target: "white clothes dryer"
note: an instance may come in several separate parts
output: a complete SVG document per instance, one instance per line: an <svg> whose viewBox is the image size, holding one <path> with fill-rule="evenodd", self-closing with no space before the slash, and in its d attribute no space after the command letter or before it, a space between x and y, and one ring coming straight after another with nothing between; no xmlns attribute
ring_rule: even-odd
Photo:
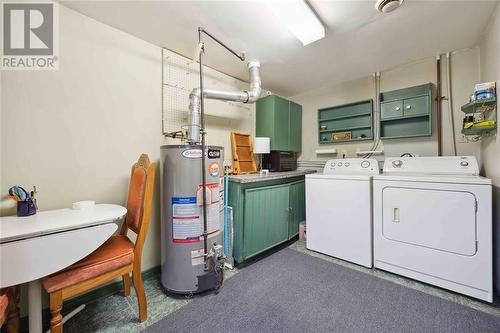
<svg viewBox="0 0 500 333"><path fill-rule="evenodd" d="M374 177L374 263L375 267L490 302L493 296L492 275L492 189L491 180L480 176L476 158L471 156L454 156L450 157L427 157L387 158L384 165L384 173Z"/></svg>

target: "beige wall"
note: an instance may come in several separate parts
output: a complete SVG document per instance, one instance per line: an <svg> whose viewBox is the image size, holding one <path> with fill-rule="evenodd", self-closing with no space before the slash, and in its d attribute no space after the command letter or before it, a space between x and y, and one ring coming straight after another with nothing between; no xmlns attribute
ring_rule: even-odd
<svg viewBox="0 0 500 333"><path fill-rule="evenodd" d="M159 147L164 141L161 131L161 49L153 45L82 15L60 5L60 65L58 71L2 71L1 108L1 180L0 193L6 193L9 187L17 183L29 189L35 184L39 190L38 202L42 210L69 207L71 203L80 200L94 200L98 202L125 204L131 165L144 151L154 161L159 160ZM160 261L159 242L159 201L156 197L153 217L143 255L143 270L158 265Z"/></svg>
<svg viewBox="0 0 500 333"><path fill-rule="evenodd" d="M35 184L39 191L38 201L41 210L69 207L71 203L80 200L125 204L131 165L142 152L147 153L154 162L159 159L159 147L163 141L161 133L161 49L64 7L60 6L60 62L58 71L6 71L2 73L2 108L1 141L2 153L1 194L6 193L9 187L17 183L29 189ZM159 254L157 250L159 224L155 212L146 246L143 264L146 269L159 263Z"/></svg>
<svg viewBox="0 0 500 333"><path fill-rule="evenodd" d="M292 97L290 98L303 106L303 150L299 160L306 161L324 160L341 156L341 152L345 150L348 157L356 157L356 149L368 150L372 147L373 141L328 145L318 145L317 110L320 108L375 98L373 77L367 77L331 86L327 86ZM458 141L461 141L460 131L463 117L459 107L466 102L474 85L479 79L479 47L453 52L451 56L452 86L452 92L454 100L455 129ZM381 72L380 87L382 92L431 82L435 84L436 80L436 62L433 57ZM434 114L433 125L433 137L384 140L378 147L385 150L385 156L398 156L405 152L421 155L437 155L437 128ZM452 154L451 145L451 135L446 100L443 104L443 155ZM479 158L480 151L477 143L462 143L458 142L457 147L457 154L474 154ZM443 95L447 95L446 74L446 56L442 56L442 67ZM340 154L336 155L316 155L314 150L335 147ZM378 158L383 159L384 155Z"/></svg>
<svg viewBox="0 0 500 333"><path fill-rule="evenodd" d="M500 90L499 88L500 80L500 5L497 5L495 13L489 25L487 30L480 43L480 76L482 82L491 81L497 81L497 94ZM500 186L500 139L498 134L496 137L489 138L483 141L482 145L484 168L485 174L490 178L492 178L496 186Z"/></svg>
<svg viewBox="0 0 500 333"><path fill-rule="evenodd" d="M484 140L481 145L483 158L484 174L493 180L493 215L494 221L493 225L494 239L494 284L497 294L500 295L500 140L498 130L497 135ZM481 41L480 46L480 67L481 81L497 81L497 96L500 91L499 87L500 81L500 4L499 4ZM497 111L497 119L498 117L498 109Z"/></svg>

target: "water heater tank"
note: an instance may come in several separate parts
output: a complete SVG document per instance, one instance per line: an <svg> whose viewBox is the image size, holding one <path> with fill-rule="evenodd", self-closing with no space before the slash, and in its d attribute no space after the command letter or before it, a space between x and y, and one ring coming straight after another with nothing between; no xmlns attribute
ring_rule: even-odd
<svg viewBox="0 0 500 333"><path fill-rule="evenodd" d="M198 292L198 277L204 273L203 215L202 208L202 180L201 165L202 149L200 145L166 145L161 147L161 257L162 263L161 283L167 291L179 294L189 294ZM223 219L224 197L223 174L223 147L207 146L205 151L206 161L206 178L208 237L208 243L209 249L214 242L223 245Z"/></svg>

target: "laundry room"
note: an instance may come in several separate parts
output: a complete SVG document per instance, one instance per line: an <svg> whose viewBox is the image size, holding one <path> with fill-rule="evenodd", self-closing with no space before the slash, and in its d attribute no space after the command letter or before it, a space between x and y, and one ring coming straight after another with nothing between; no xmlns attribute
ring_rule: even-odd
<svg viewBox="0 0 500 333"><path fill-rule="evenodd" d="M7 0L1 1L0 126L0 332L395 332L500 332L500 141L497 124L500 75L500 0L271 0L267 1Z"/></svg>

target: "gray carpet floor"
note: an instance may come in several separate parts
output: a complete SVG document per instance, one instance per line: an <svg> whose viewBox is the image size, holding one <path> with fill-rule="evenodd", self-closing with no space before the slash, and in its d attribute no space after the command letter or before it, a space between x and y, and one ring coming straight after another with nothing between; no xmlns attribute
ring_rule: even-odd
<svg viewBox="0 0 500 333"><path fill-rule="evenodd" d="M249 266L227 281L219 294L212 294L197 298L189 304L147 328L145 332L454 332L500 332L500 318L375 277L288 249L284 249Z"/></svg>

